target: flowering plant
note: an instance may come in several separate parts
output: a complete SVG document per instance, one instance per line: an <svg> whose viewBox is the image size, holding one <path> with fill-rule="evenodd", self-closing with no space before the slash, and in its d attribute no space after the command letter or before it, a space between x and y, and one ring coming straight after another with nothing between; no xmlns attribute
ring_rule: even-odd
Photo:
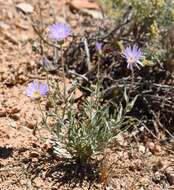
<svg viewBox="0 0 174 190"><path fill-rule="evenodd" d="M69 25L62 23L58 23L51 25L49 28L49 38L53 40L59 41L63 41L65 39L69 36L70 36L72 32L70 27L69 26Z"/></svg>
<svg viewBox="0 0 174 190"><path fill-rule="evenodd" d="M32 82L28 85L28 86L26 90L26 95L32 98L32 99L36 99L41 98L41 97L46 95L48 92L48 85L46 84L40 83L36 81Z"/></svg>
<svg viewBox="0 0 174 190"><path fill-rule="evenodd" d="M47 84L37 82L33 82L28 85L26 92L27 95L33 99L37 99L47 94L50 88L48 99L51 108L44 111L41 110L43 118L42 124L50 131L53 137L51 141L54 151L59 158L72 158L79 162L87 162L94 158L98 154L102 154L107 147L113 144L115 138L122 129L124 130L133 125L132 121L134 122L127 114L132 108L136 99L136 96L130 103L128 100L128 96L124 92L125 102L119 102L119 104L109 102L101 103L101 101L104 97L100 90L102 87L98 77L98 83L87 90L91 92L91 97L81 102L79 108L77 108L74 95L78 87L78 82L75 81L67 87L66 82L66 77L64 61L64 52L63 43L72 33L71 29L67 24L61 23L50 25L48 37L58 43L53 54L55 57L60 49L61 53L61 61L63 77L63 86L57 81L49 80L48 74L49 76L50 60L43 56L42 65L46 73ZM126 59L128 64L128 68L133 69L133 66L141 65L140 59L142 56L141 50L134 44L133 48L129 47L125 49L124 56ZM102 53L102 43L96 42L96 49L98 53L99 61ZM110 104L114 105L115 113L110 113ZM98 63L98 76L99 76L100 69ZM49 123L50 119L53 123Z"/></svg>
<svg viewBox="0 0 174 190"><path fill-rule="evenodd" d="M54 89L50 94L52 102L53 108L52 110L45 111L45 115L43 119L42 123L46 128L50 130L54 138L50 141L53 145L54 152L59 158L74 159L78 162L82 163L86 162L90 162L97 154L102 154L105 149L113 144L116 137L122 130L125 130L131 126L135 126L136 120L131 117L127 115L131 110L137 97L136 97L130 102L126 93L124 94L126 105L124 108L121 103L118 105L113 104L115 107L115 111L112 115L109 110L110 109L109 102L103 103L105 104L100 104L100 99L102 98L102 94L94 87L93 89L88 89L93 93L92 98L84 101L81 105L79 109L74 105L75 100L74 97L74 93L78 87L76 82L69 90L71 93L66 97L65 104L63 109L60 105L64 100L64 95L59 88ZM50 127L49 121L50 117L55 121ZM56 92L57 96L54 96Z"/></svg>
<svg viewBox="0 0 174 190"><path fill-rule="evenodd" d="M139 69L140 69L139 65L142 66L143 66L143 64L140 60L142 57L142 53L140 49L135 45L131 48L130 46L126 48L124 52L123 51L123 55L126 59L127 63L127 68L133 71L133 68L134 66L138 68Z"/></svg>

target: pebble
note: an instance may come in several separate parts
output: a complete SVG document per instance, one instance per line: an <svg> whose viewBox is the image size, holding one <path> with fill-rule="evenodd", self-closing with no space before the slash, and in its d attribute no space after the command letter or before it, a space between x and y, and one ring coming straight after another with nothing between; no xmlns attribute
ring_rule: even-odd
<svg viewBox="0 0 174 190"><path fill-rule="evenodd" d="M4 22L2 21L0 21L0 28L5 29L6 30L10 28L10 26Z"/></svg>
<svg viewBox="0 0 174 190"><path fill-rule="evenodd" d="M18 4L17 4L16 8L20 10L26 14L32 13L34 9L32 5L27 3L20 3Z"/></svg>

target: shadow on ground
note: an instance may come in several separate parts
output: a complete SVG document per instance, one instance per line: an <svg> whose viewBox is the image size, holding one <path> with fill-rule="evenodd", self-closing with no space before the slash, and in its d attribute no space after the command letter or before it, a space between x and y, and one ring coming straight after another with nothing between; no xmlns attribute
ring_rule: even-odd
<svg viewBox="0 0 174 190"><path fill-rule="evenodd" d="M46 171L44 176L45 180L49 177L53 183L52 185L57 187L59 188L62 186L68 186L69 188L82 187L84 186L84 184L88 186L88 189L91 189L96 182L98 181L99 177L97 169L98 167L98 163L86 164L77 163L77 162L70 160L58 160L53 156L43 155L38 158L37 162L33 162L32 160L28 160L28 172L30 172L32 176L32 180L33 180L39 176L44 171Z"/></svg>
<svg viewBox="0 0 174 190"><path fill-rule="evenodd" d="M7 158L12 156L13 154L13 148L0 147L0 159L7 159Z"/></svg>

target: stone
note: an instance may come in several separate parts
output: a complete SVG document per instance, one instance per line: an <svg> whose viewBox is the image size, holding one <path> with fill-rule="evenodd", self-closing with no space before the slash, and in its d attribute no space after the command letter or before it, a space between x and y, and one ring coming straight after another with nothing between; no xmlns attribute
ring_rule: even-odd
<svg viewBox="0 0 174 190"><path fill-rule="evenodd" d="M28 14L32 13L34 9L33 6L27 3L21 3L17 4L16 8L22 11L23 13Z"/></svg>

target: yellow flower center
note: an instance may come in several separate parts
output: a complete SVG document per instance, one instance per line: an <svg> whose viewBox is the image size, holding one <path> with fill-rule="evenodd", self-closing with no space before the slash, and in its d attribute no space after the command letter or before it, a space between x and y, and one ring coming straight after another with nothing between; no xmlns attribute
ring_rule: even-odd
<svg viewBox="0 0 174 190"><path fill-rule="evenodd" d="M128 63L132 64L136 62L136 61L135 57L131 56L128 58Z"/></svg>
<svg viewBox="0 0 174 190"><path fill-rule="evenodd" d="M33 95L35 99L36 98L39 98L41 96L39 90L35 91Z"/></svg>

